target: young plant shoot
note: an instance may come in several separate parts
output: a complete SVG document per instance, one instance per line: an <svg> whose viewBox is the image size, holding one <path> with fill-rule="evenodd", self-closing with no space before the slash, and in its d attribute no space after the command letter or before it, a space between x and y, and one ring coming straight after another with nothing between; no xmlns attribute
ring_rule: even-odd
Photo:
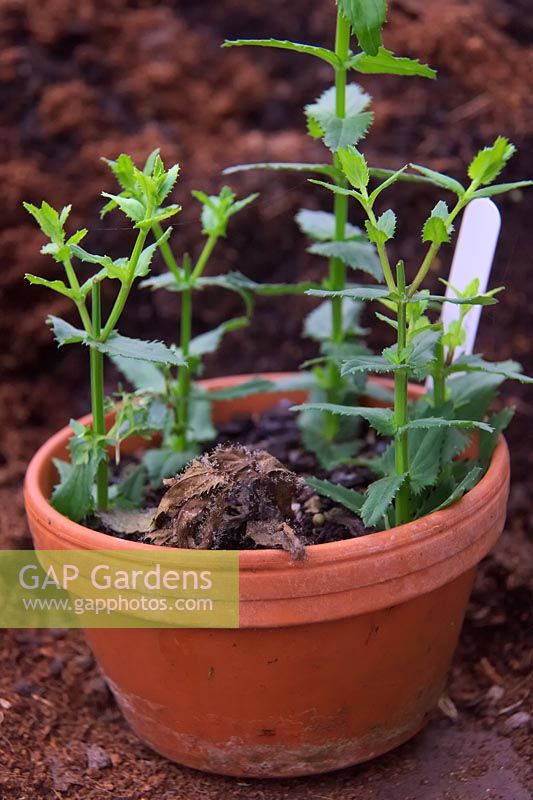
<svg viewBox="0 0 533 800"><path fill-rule="evenodd" d="M386 18L386 0L366 4L343 0L337 0L336 34L333 49L271 39L225 41L224 47L253 46L285 49L326 62L333 70L334 84L305 108L308 131L313 138L322 139L331 154L327 163L266 163L242 165L225 170L227 174L252 169L294 170L321 174L343 189L348 185L340 160L341 149L357 144L366 134L373 120L373 114L369 109L371 98L359 85L348 80L350 72L365 74L389 74L435 78L435 71L415 60L395 56L381 45L381 28ZM339 293L347 288L347 268L363 271L380 283L383 279L382 266L374 245L364 233L348 222L348 196L341 191L333 194L333 213L302 208L296 216L298 227L313 241L307 252L329 258L329 269L321 287L331 292L326 303L311 313L304 326L304 333L320 343L321 357L303 366L312 366L317 383L314 398L325 397L329 403L351 402L360 394L364 386L364 375L342 374L340 366L342 360L368 352L361 342L363 331L359 326L360 303ZM332 414L321 417L309 409L300 416L300 426L306 445L316 453L324 467L329 468L357 454L358 444L343 426L340 418ZM353 38L361 48L354 53L351 49Z"/></svg>
<svg viewBox="0 0 533 800"><path fill-rule="evenodd" d="M159 419L159 428L163 439L161 446L147 451L144 461L152 484L159 485L163 479L172 476L201 451L205 443L217 437L211 418L211 404L214 399L231 399L271 388L271 382L257 378L221 393L205 391L191 379L201 373L203 357L216 351L225 333L247 325L252 314L255 294L280 294L288 292L302 292L311 287L310 282L300 285L258 284L238 272L205 276L205 269L219 241L226 237L230 219L255 200L256 193L239 200L230 188L224 186L218 195L208 195L201 191L193 191L193 196L201 205L201 221L204 243L195 262L186 253L178 260L169 241L171 230L164 230L158 220L152 227L154 245L159 247L168 271L145 280L141 285L152 290L164 289L179 294L181 301L180 318L176 345L173 349L183 362L179 365L133 362L118 355L113 357L114 362L133 385L137 395L160 410L151 416ZM226 321L213 330L193 338L193 300L196 293L210 287L226 289L238 293L244 302L245 315ZM123 154L115 161L107 161L119 183L122 192L102 210L105 215L116 202L138 200L139 185L135 177L138 171L129 155ZM157 150L147 160L144 172L150 171L152 163L159 158Z"/></svg>
<svg viewBox="0 0 533 800"><path fill-rule="evenodd" d="M499 137L492 146L480 150L468 168L469 183L466 187L450 177L416 165L411 165L414 171L436 186L456 195L452 205L439 201L422 227L422 239L428 248L418 268L408 274L401 259L393 268L387 245L396 236L397 214L390 208L378 214L376 205L384 190L398 180L403 171L389 178L370 191L371 174L364 156L354 147L339 149L338 158L349 188L318 181L334 194L353 199L363 211L368 238L376 245L387 287L351 287L342 291L311 290L311 294L324 298L346 297L361 301L382 303L387 314L377 313L378 319L394 331L395 343L376 356L357 356L342 363L342 374L367 373L391 374L394 379L394 408L369 408L323 403L303 406L331 414L362 417L381 435L392 438L384 456L369 462L373 471L382 477L370 485L365 495L313 479L308 482L318 491L357 511L367 527L387 527L403 524L454 502L475 485L487 467L499 434L510 420L513 412L507 409L485 421L489 405L499 384L508 378L531 383L515 362L488 363L479 356L463 355L454 361L455 350L464 342L463 322L474 305L492 305L500 288L479 294L479 282L475 279L463 293L452 290L448 296L434 295L424 288L424 282L442 246L451 241L455 221L463 209L476 198L490 197L531 183L492 185L516 149L505 138ZM430 313L445 302L458 304L461 308L458 319L445 330L439 320L431 321ZM409 403L409 382L423 380L432 377L433 389L416 402ZM472 428L479 431L479 454L475 459L458 458L467 448ZM409 283L407 274L414 275Z"/></svg>
<svg viewBox="0 0 533 800"><path fill-rule="evenodd" d="M34 218L49 241L41 250L64 267L66 281L60 279L48 280L28 273L25 278L32 284L43 286L70 299L76 308L82 327L78 328L64 320L51 316L48 321L58 345L83 344L89 351L92 422L90 427L71 421L74 434L70 442L71 463L57 462L60 480L54 491L52 502L55 508L75 521L85 519L94 509L106 509L109 503L108 448L113 447L117 452L122 441L129 435L148 432L150 428L147 408L124 395L121 409L109 431L105 429L104 354L136 363L164 364L166 368L186 365L186 360L177 350L166 347L162 342L133 339L118 334L117 327L135 281L148 275L155 250L167 241L171 228L158 236L155 242L147 244L149 233L181 210L176 204L164 205L175 184L179 170L178 164L166 171L160 157L155 157L143 172L135 170L133 176L136 186L135 198L105 195L132 222L136 237L129 257L115 259L90 253L79 245L89 231L81 229L69 236L64 229L72 206L67 206L59 212L43 201L40 208L25 202L25 207ZM119 285L109 314L103 316L101 301L101 285L111 281ZM76 262L98 266L99 270L84 280L80 279ZM124 492L132 488L130 482L122 490L114 486L114 500L129 502Z"/></svg>

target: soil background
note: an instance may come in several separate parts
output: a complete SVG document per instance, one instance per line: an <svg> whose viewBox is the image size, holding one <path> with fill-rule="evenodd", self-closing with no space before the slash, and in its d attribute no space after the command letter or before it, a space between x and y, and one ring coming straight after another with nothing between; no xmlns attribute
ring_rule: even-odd
<svg viewBox="0 0 533 800"><path fill-rule="evenodd" d="M140 161L157 145L166 160L183 164L176 196L185 207L175 226L175 245L194 254L199 246L198 208L189 198L190 189L216 190L223 166L255 160L320 160L323 149L307 137L301 108L331 83L328 66L284 52L218 49L223 38L264 35L322 44L332 40L335 15L332 0L159 0L0 0L0 336L0 425L0 544L4 547L30 547L20 492L25 466L35 449L55 430L88 409L86 354L72 347L57 353L43 319L49 313L69 316L65 302L23 282L24 272L55 276L55 264L39 255L42 238L22 209L22 200L73 203L72 225L89 227L88 248L118 256L131 246L131 233L116 216L99 221L100 191L113 185L100 157L127 151ZM240 781L204 776L171 764L148 751L126 727L78 632L0 632L0 800L62 797L89 800L179 800L186 798L351 798L359 800L528 800L531 750L533 560L531 554L533 409L530 392L509 384L504 398L518 407L509 435L514 466L507 530L494 553L482 564L446 695L432 725L413 742L374 763L329 776L290 782ZM533 17L530 0L393 0L385 44L400 54L418 56L439 70L439 81L374 76L361 81L374 97L376 120L365 147L371 163L393 168L414 160L463 178L465 161L501 132L518 144L519 152L506 171L505 181L533 177ZM211 266L216 272L237 268L256 280L283 281L320 277L324 262L308 254L292 219L300 205L324 209L328 200L302 176L254 173L230 179L238 192L261 191L261 199L235 219ZM484 310L478 348L490 359L514 357L533 375L532 321L533 293L532 246L533 192L500 200L504 222L493 285L508 285L499 306ZM303 315L313 307L308 298L259 301L252 327L228 336L220 352L208 361L206 375L294 368L314 350L299 337ZM178 323L175 296L138 292L121 325L123 334L171 339ZM408 259L418 247L418 229L437 198L430 188L399 188L396 206L401 213L401 253ZM196 305L198 333L241 311L233 295L205 293Z"/></svg>

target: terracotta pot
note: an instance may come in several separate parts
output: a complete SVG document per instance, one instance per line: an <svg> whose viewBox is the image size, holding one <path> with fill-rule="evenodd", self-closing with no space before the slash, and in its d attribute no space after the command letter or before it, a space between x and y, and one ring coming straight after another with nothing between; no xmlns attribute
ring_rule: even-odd
<svg viewBox="0 0 533 800"><path fill-rule="evenodd" d="M305 562L295 562L284 552L272 550L240 552L240 628L236 630L175 629L87 630L88 640L122 711L137 734L158 752L188 767L236 776L297 776L333 770L373 758L408 740L425 724L440 695L459 634L476 567L497 540L504 525L509 479L509 460L506 442L501 438L486 475L476 487L452 507L406 525L358 539L309 547ZM47 501L55 476L51 458L64 457L70 432L68 426L50 439L36 454L28 469L25 488L26 509L36 548L117 549L141 547L90 530L59 515ZM216 404L216 418L221 421L240 411L258 412L278 402L279 395L267 394ZM203 381L205 387L219 390L250 376ZM302 400L302 393L293 393L291 399Z"/></svg>

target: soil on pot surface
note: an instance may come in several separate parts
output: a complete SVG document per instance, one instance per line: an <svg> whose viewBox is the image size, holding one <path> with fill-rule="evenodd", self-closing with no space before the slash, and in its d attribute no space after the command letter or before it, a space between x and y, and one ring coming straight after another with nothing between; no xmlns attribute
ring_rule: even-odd
<svg viewBox="0 0 533 800"><path fill-rule="evenodd" d="M39 254L42 240L20 205L22 201L74 202L73 224L94 229L87 248L120 256L130 244L131 233L116 220L99 223L100 190L113 187L99 156L128 151L140 159L159 144L166 160L179 159L183 168L177 200L185 205L190 188L219 189L219 168L252 160L315 161L323 157L322 147L306 138L301 108L331 83L328 67L283 52L218 50L223 37L266 35L321 44L333 32L332 2L235 0L206 3L171 0L45 0L0 0L0 171L4 188L0 236L1 348L0 546L31 547L20 494L25 465L41 443L69 420L88 412L87 362L73 347L57 351L43 322L47 313L66 314L66 302L23 282L24 271L58 277ZM452 671L446 700L425 733L386 758L334 775L288 782L232 781L181 769L148 751L127 728L79 632L0 632L0 799L5 800L304 800L528 800L531 771L533 576L531 538L533 527L532 414L529 388L508 384L505 398L518 406L509 434L513 472L507 529L494 552L482 563ZM450 0L442 4L420 0L395 0L385 44L398 53L419 57L439 70L439 82L370 76L362 81L374 98L377 121L365 143L371 162L393 168L412 160L463 178L463 166L476 149L503 132L520 147L503 179L516 180L533 175L531 83L533 26L529 0ZM318 191L311 198L305 176L246 174L231 183L241 193L261 190L261 200L235 220L215 265L217 272L238 268L256 280L318 279L324 274L322 261L308 254L291 220L301 205L326 208L327 199ZM509 286L496 308L483 310L478 346L488 359L518 358L533 375L531 235L533 193L497 199L504 219L493 284ZM311 343L299 340L302 316L313 307L308 297L283 300L260 299L252 328L228 335L220 352L209 360L206 375L292 370L316 354ZM175 296L139 292L134 310L124 320L123 334L172 340L177 325ZM400 200L411 212L402 232L411 242L402 256L419 247L419 228L425 212L440 198L430 189L403 187ZM241 312L237 301L230 293L212 297L204 293L195 313L198 334ZM189 204L176 225L181 251L198 252L197 210Z"/></svg>
<svg viewBox="0 0 533 800"><path fill-rule="evenodd" d="M156 545L197 549L220 549L239 550L279 548L289 551L294 558L303 558L306 546L344 540L373 533L374 529L365 527L361 520L346 508L315 492L304 479L308 476L323 478L348 488L363 491L374 478L366 466L344 465L328 470L322 467L314 454L305 448L290 401L284 401L257 416L241 414L219 427L218 439L174 479L167 480L162 488L148 489L145 506L140 514L116 511L96 516L84 524L104 533ZM365 423L357 432L362 446L358 456L362 459L377 456L385 446ZM126 470L139 463L140 456L125 460L115 478L120 479Z"/></svg>

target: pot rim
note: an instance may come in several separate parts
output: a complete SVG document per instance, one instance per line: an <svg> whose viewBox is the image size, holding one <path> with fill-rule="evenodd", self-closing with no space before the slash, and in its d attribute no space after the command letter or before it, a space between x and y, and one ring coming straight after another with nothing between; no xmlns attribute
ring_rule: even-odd
<svg viewBox="0 0 533 800"><path fill-rule="evenodd" d="M345 550L350 550L350 558L357 552L375 555L391 546L400 547L408 540L409 544L427 536L427 521L431 521L435 528L440 528L450 514L450 507L465 516L476 512L485 503L484 490L486 485L496 488L500 481L498 475L508 459L508 448L504 436L500 437L489 466L481 480L458 501L448 508L430 513L419 519L382 531L351 539L306 546L307 553L314 556L323 553L327 560L343 560ZM121 549L162 549L158 546L124 540L93 530L71 520L55 510L45 496L41 486L44 471L54 456L55 450L73 435L71 427L67 425L54 434L39 448L28 465L24 486L25 500L31 504L37 513L48 517L51 523L63 525L66 519L72 529L71 539L90 539L94 544L103 543L95 549L112 549L104 546L111 541L119 543ZM241 567L251 568L284 562L290 557L286 552L276 549L240 550ZM198 381L206 389L217 389L221 381L235 383L250 379L251 375L239 375L225 376ZM294 373L261 373L261 377L274 381ZM85 425L92 419L90 413L77 420Z"/></svg>

